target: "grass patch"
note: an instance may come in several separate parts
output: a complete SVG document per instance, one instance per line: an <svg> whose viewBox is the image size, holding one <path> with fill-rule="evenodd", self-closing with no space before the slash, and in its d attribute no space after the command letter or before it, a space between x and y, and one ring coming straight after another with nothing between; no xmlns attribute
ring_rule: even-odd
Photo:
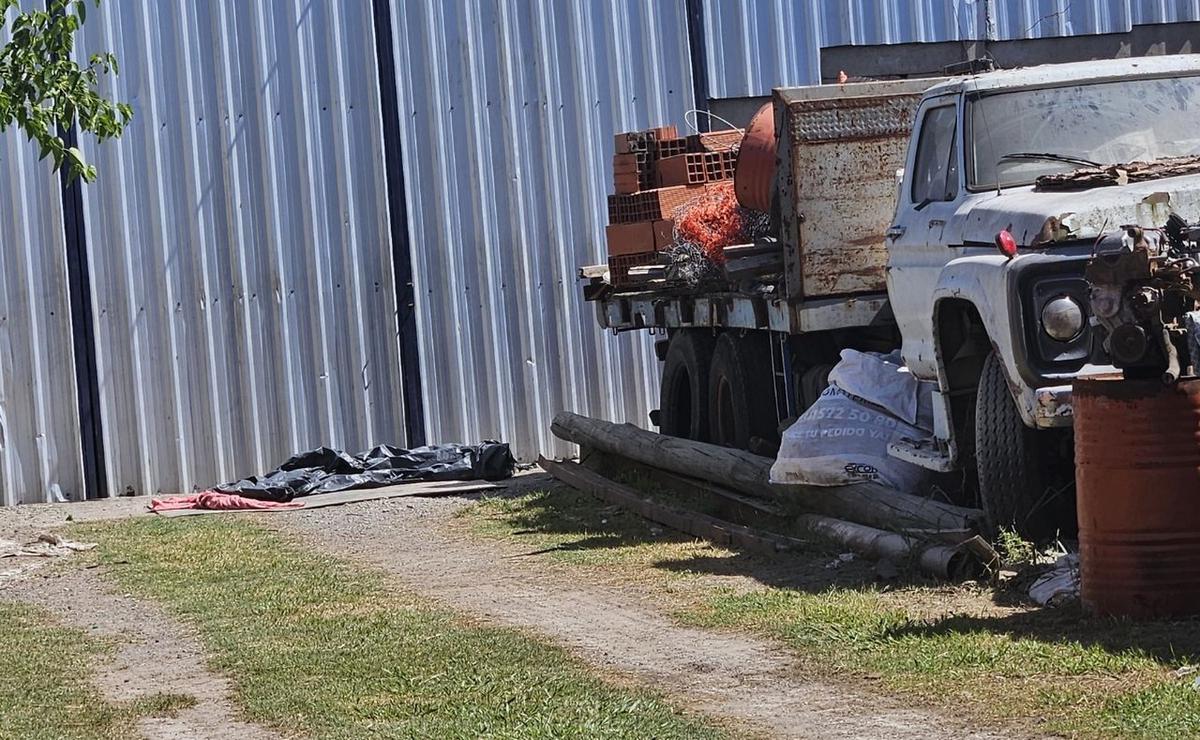
<svg viewBox="0 0 1200 740"><path fill-rule="evenodd" d="M321 737L378 736L433 737L716 737L721 730L683 716L652 693L603 681L565 652L513 630L481 626L388 588L379 575L300 548L246 518L200 517L175 519L141 519L86 527L86 537L100 542L100 557L124 589L158 600L196 626L218 669L232 678L237 700L249 719L283 730Z"/></svg>
<svg viewBox="0 0 1200 740"><path fill-rule="evenodd" d="M0 737L24 740L70 738L112 740L138 737L136 721L148 717L172 717L198 703L195 697L181 694L159 693L124 702L109 702L102 696L93 681L94 665L110 658L115 646L113 641L89 635L83 630L61 626L49 611L26 604L0 603L0 677Z"/></svg>
<svg viewBox="0 0 1200 740"><path fill-rule="evenodd" d="M670 583L665 592L687 596L665 601L681 621L697 626L748 632L774 638L794 649L813 669L830 677L865 679L893 694L985 719L1035 725L1041 730L1083 737L1200 737L1200 690L1192 689L1193 676L1178 678L1171 672L1200 656L1200 622L1137 624L1084 617L1079 611L1003 606L1003 595L936 584L905 584L883 590L873 582L871 570L860 570L858 582L848 583L842 570L829 571L827 554L768 562L745 554L723 552L670 533L647 538L648 523L571 489L558 487L514 499L483 501L461 514L475 533L553 549L550 554L559 561L606 566L605 572L652 584ZM701 572L742 576L736 589L697 579L689 588L678 588L679 576ZM1029 556L1012 537L1005 548L1014 561ZM774 580L780 565L809 571ZM753 589L740 582L754 580Z"/></svg>
<svg viewBox="0 0 1200 740"><path fill-rule="evenodd" d="M93 663L107 654L112 644L87 635L84 631L59 626L48 612L26 605L0 603L0 677L0 738L124 738L134 736L133 716L127 709L106 702L92 683Z"/></svg>
<svg viewBox="0 0 1200 740"><path fill-rule="evenodd" d="M607 506L588 494L564 487L548 491L537 491L517 498L485 498L456 515L474 534L495 539L518 538L523 545L542 551L552 560L577 565L608 568L619 567L629 576L666 559L681 562L694 558L729 556L730 552L656 524L616 506Z"/></svg>
<svg viewBox="0 0 1200 740"><path fill-rule="evenodd" d="M147 696L141 697L133 701L133 706L138 714L145 717L166 718L174 718L182 711L197 706L198 700L194 696L186 694L164 693L158 693Z"/></svg>
<svg viewBox="0 0 1200 740"><path fill-rule="evenodd" d="M745 630L774 637L833 671L869 676L894 693L970 710L982 718L1035 720L1044 717L1043 730L1072 735L1103 737L1180 737L1200 735L1200 694L1186 681L1174 678L1154 650L1154 641L1130 624L1059 615L1058 630L1031 612L1023 620L953 616L919 621L876 590L833 589L819 594L773 588L765 593L715 593L704 606L687 610L682 617L694 625ZM1174 629L1191 635L1187 642L1195 641L1195 625L1174 625ZM1157 631L1171 631L1171 625L1156 625Z"/></svg>
<svg viewBox="0 0 1200 740"><path fill-rule="evenodd" d="M1001 527L996 545L1004 564L1010 567L1034 563L1037 557L1037 549L1033 543L1025 539L1014 529L1006 527Z"/></svg>

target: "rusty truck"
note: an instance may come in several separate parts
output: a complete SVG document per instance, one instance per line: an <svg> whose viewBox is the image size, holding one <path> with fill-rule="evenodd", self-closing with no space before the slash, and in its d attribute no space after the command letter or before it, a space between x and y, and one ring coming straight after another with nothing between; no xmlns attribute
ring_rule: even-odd
<svg viewBox="0 0 1200 740"><path fill-rule="evenodd" d="M841 348L900 352L914 375L934 383L934 435L892 444L888 453L941 474L961 503L980 505L994 526L1011 525L1033 536L1070 522L1071 381L1080 374L1146 365L1160 371L1173 345L1123 294L1101 295L1084 276L1098 242L1163 231L1173 218L1176 230L1200 218L1200 56L1165 56L989 71L964 76L775 89L771 108L773 156L769 167L741 167L753 148L739 154L737 191L765 193L761 207L770 214L770 234L756 247L778 251L775 272L696 291L661 283L616 290L594 269L584 295L594 301L600 326L613 331L648 330L655 334L662 379L659 409L651 417L663 433L769 452L782 427L816 399Z"/></svg>

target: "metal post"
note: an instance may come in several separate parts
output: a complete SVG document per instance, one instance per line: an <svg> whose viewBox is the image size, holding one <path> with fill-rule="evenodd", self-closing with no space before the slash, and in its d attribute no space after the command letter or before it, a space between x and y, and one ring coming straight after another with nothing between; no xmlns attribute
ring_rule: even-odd
<svg viewBox="0 0 1200 740"><path fill-rule="evenodd" d="M703 0L686 0L687 29L690 53L690 62L693 84L694 108L707 114L709 110L709 89L707 73L707 50L706 52ZM697 115L697 127L700 132L707 132L710 127L709 117L705 115Z"/></svg>
<svg viewBox="0 0 1200 740"><path fill-rule="evenodd" d="M108 495L96 352L86 228L82 195L82 182L80 178L71 179L68 167L60 170L60 181L75 375L85 494L86 498L102 498ZM77 146L77 131L74 125L67 129L59 129L59 135L66 147Z"/></svg>
<svg viewBox="0 0 1200 740"><path fill-rule="evenodd" d="M421 374L413 281L412 258L408 227L408 214L405 190L398 90L395 77L390 0L372 0L383 132L386 190L394 266L399 347L403 386L402 390L406 425L407 447L424 446L426 439L423 399L420 380Z"/></svg>

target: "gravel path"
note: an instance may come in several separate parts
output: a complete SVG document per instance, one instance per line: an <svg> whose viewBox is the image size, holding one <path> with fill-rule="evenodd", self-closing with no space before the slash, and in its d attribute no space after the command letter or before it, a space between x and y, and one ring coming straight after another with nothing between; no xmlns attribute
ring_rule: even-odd
<svg viewBox="0 0 1200 740"><path fill-rule="evenodd" d="M964 723L847 688L805 678L797 662L772 643L749 637L688 628L673 622L646 588L588 582L563 569L551 568L502 543L482 542L454 533L445 523L471 500L463 498L414 499L368 502L337 511L292 512L270 521L326 551L383 569L405 586L453 608L485 616L495 622L528 630L557 642L604 671L630 676L671 695L686 708L772 736L792 738L987 738L1007 736L970 728Z"/></svg>

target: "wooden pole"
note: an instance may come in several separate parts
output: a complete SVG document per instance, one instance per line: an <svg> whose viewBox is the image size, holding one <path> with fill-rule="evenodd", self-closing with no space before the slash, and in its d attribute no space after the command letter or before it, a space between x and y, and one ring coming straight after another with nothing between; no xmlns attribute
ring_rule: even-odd
<svg viewBox="0 0 1200 740"><path fill-rule="evenodd" d="M775 486L768 481L772 459L739 450L658 434L627 424L617 424L561 411L554 419L551 428L558 438L679 474L710 481L750 495L799 507L803 510L886 530L915 534L932 539L951 532L956 541L965 540L978 531L984 515L981 510L964 508L899 492L876 484L862 484L840 487L813 487Z"/></svg>
<svg viewBox="0 0 1200 740"><path fill-rule="evenodd" d="M634 489L611 480L576 463L551 461L543 458L539 462L542 468L564 483L678 531L705 539L720 546L768 554L784 551L807 549L805 540L743 526L700 513L652 500ZM807 534L820 541L850 550L867 558L911 563L925 572L940 578L957 579L982 575L991 563L985 563L978 552L965 543L958 546L924 542L916 538L824 516L811 514L798 517L794 522Z"/></svg>

